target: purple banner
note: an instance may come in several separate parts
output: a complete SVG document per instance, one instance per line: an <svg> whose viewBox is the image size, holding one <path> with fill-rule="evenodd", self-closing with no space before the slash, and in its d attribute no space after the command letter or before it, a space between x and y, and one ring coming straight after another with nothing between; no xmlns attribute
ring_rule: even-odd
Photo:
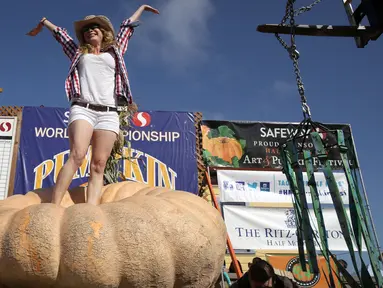
<svg viewBox="0 0 383 288"><path fill-rule="evenodd" d="M157 186L197 193L198 189L198 177L196 151L196 142L195 121L193 113L183 112L174 112L142 111L135 114L132 120L132 128L126 137L131 143L131 150L125 148L125 152L138 159L121 161L120 169L125 177L129 180L146 183L152 186ZM68 123L69 110L65 108L29 107L24 107L18 156L14 194L24 194L33 189L49 187L54 185L58 174L67 159L69 154ZM89 149L86 158L74 177L70 188L81 185L88 181L91 156L91 149Z"/></svg>

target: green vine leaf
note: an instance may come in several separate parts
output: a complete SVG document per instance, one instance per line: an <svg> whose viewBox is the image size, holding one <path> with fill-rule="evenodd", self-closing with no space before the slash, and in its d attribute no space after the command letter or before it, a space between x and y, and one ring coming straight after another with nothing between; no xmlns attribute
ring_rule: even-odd
<svg viewBox="0 0 383 288"><path fill-rule="evenodd" d="M228 126L224 125L219 127L218 128L218 129L220 137L235 138L235 134L234 131L231 130Z"/></svg>
<svg viewBox="0 0 383 288"><path fill-rule="evenodd" d="M219 131L216 129L211 129L208 133L207 135L209 139L220 137Z"/></svg>
<svg viewBox="0 0 383 288"><path fill-rule="evenodd" d="M231 166L233 165L219 157L215 156L212 156L210 159L211 163L212 161L212 166L230 167L233 167Z"/></svg>
<svg viewBox="0 0 383 288"><path fill-rule="evenodd" d="M127 158L124 155L124 147L128 147L130 150L130 142L125 139L125 133L129 130L130 126L130 122L133 115L137 110L137 106L134 104L128 106L128 110L126 111L119 112L120 132L115 142L114 146L108 159L106 165L104 173L104 185L115 183L119 182L120 174L121 176L120 169L120 165L121 161L127 160L131 160L130 154Z"/></svg>
<svg viewBox="0 0 383 288"><path fill-rule="evenodd" d="M244 151L244 150L246 146L246 140L242 139L240 139L239 142L243 151Z"/></svg>
<svg viewBox="0 0 383 288"><path fill-rule="evenodd" d="M237 156L233 156L231 160L232 160L233 167L238 168L239 166L239 160Z"/></svg>

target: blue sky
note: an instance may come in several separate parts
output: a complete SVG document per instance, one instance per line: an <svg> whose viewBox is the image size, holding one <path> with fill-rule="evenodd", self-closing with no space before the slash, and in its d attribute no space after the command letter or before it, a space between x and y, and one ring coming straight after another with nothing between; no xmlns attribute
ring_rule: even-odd
<svg viewBox="0 0 383 288"><path fill-rule="evenodd" d="M38 105L66 107L67 103L64 91L64 81L70 64L60 47L46 29L34 38L24 35L44 16L57 25L64 27L73 35L73 22L89 14L103 14L109 17L117 29L124 17L128 17L142 4L148 4L160 9L161 15L145 14L130 43L126 59L133 95L141 110L202 111L206 119L273 121L293 122L300 121L302 116L291 60L272 34L261 34L256 31L257 24L278 23L284 14L285 2L275 0L243 1L181 0L152 0L145 2L134 0L129 1L71 0L57 2L44 0L25 1L8 1L2 8L0 31L3 48L0 57L0 85L4 90L0 99L0 105ZM301 56L300 65L308 102L311 108L314 120L326 123L351 123L365 181L367 192L380 241L383 244L383 224L377 220L383 217L382 201L380 181L382 156L379 145L383 140L379 126L381 109L383 102L381 94L381 76L383 39L369 43L365 49L356 48L354 40L350 38L297 37L297 45ZM341 0L320 2L312 11L296 19L296 23L344 25L348 24ZM298 1L298 5L310 3L306 1Z"/></svg>

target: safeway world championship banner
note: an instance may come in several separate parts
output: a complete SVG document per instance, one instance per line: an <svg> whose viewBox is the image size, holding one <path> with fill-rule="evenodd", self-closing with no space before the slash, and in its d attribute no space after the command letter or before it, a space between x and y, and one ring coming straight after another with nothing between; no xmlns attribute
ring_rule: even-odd
<svg viewBox="0 0 383 288"><path fill-rule="evenodd" d="M146 183L152 186L157 186L197 193L198 189L198 174L197 167L195 122L193 113L183 112L167 112L148 111L136 113L132 120L132 127L126 137L131 143L131 155L134 159L121 161L121 170L124 176L129 180ZM69 156L68 124L69 110L65 108L29 107L24 107L23 111L19 150L18 155L14 194L24 194L33 189L49 187L54 185L60 170ZM89 149L86 158L74 177L70 188L78 186L88 181L90 171L91 149ZM125 154L129 151L126 147Z"/></svg>
<svg viewBox="0 0 383 288"><path fill-rule="evenodd" d="M282 165L278 149L279 145L287 140L290 134L301 136L297 131L299 124L295 123L242 122L235 122L210 120L208 121L203 121L202 129L204 154L203 155L205 162L212 167L230 167L276 169L281 169ZM343 168L338 148L331 148L329 152L329 159L330 164L334 170ZM353 140L350 125L342 124L326 124L325 127L331 130L341 129L344 133L345 139ZM332 134L324 131L318 131L326 145L333 146L337 141ZM299 148L314 150L314 146L309 136L304 143L300 139ZM352 159L352 153L348 153L348 157L350 162L351 167L357 167L356 159ZM314 166L320 166L318 157L314 157L313 162ZM304 164L302 157L298 163L303 166Z"/></svg>

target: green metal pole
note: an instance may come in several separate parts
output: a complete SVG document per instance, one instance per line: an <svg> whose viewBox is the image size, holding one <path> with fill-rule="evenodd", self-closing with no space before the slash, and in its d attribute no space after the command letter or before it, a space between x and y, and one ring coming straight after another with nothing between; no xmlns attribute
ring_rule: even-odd
<svg viewBox="0 0 383 288"><path fill-rule="evenodd" d="M371 228L372 228L377 247L379 251L381 250L380 245L376 231L375 224L374 224L372 215L368 199L366 192L364 181L361 168L360 169L360 164L358 156L357 151L355 144L354 137L351 137L353 147L355 154L355 156L357 163L356 163L358 167L357 169L361 182L364 198L365 203L367 208L371 224ZM350 128L351 136L353 135L351 128L351 124L349 127Z"/></svg>

